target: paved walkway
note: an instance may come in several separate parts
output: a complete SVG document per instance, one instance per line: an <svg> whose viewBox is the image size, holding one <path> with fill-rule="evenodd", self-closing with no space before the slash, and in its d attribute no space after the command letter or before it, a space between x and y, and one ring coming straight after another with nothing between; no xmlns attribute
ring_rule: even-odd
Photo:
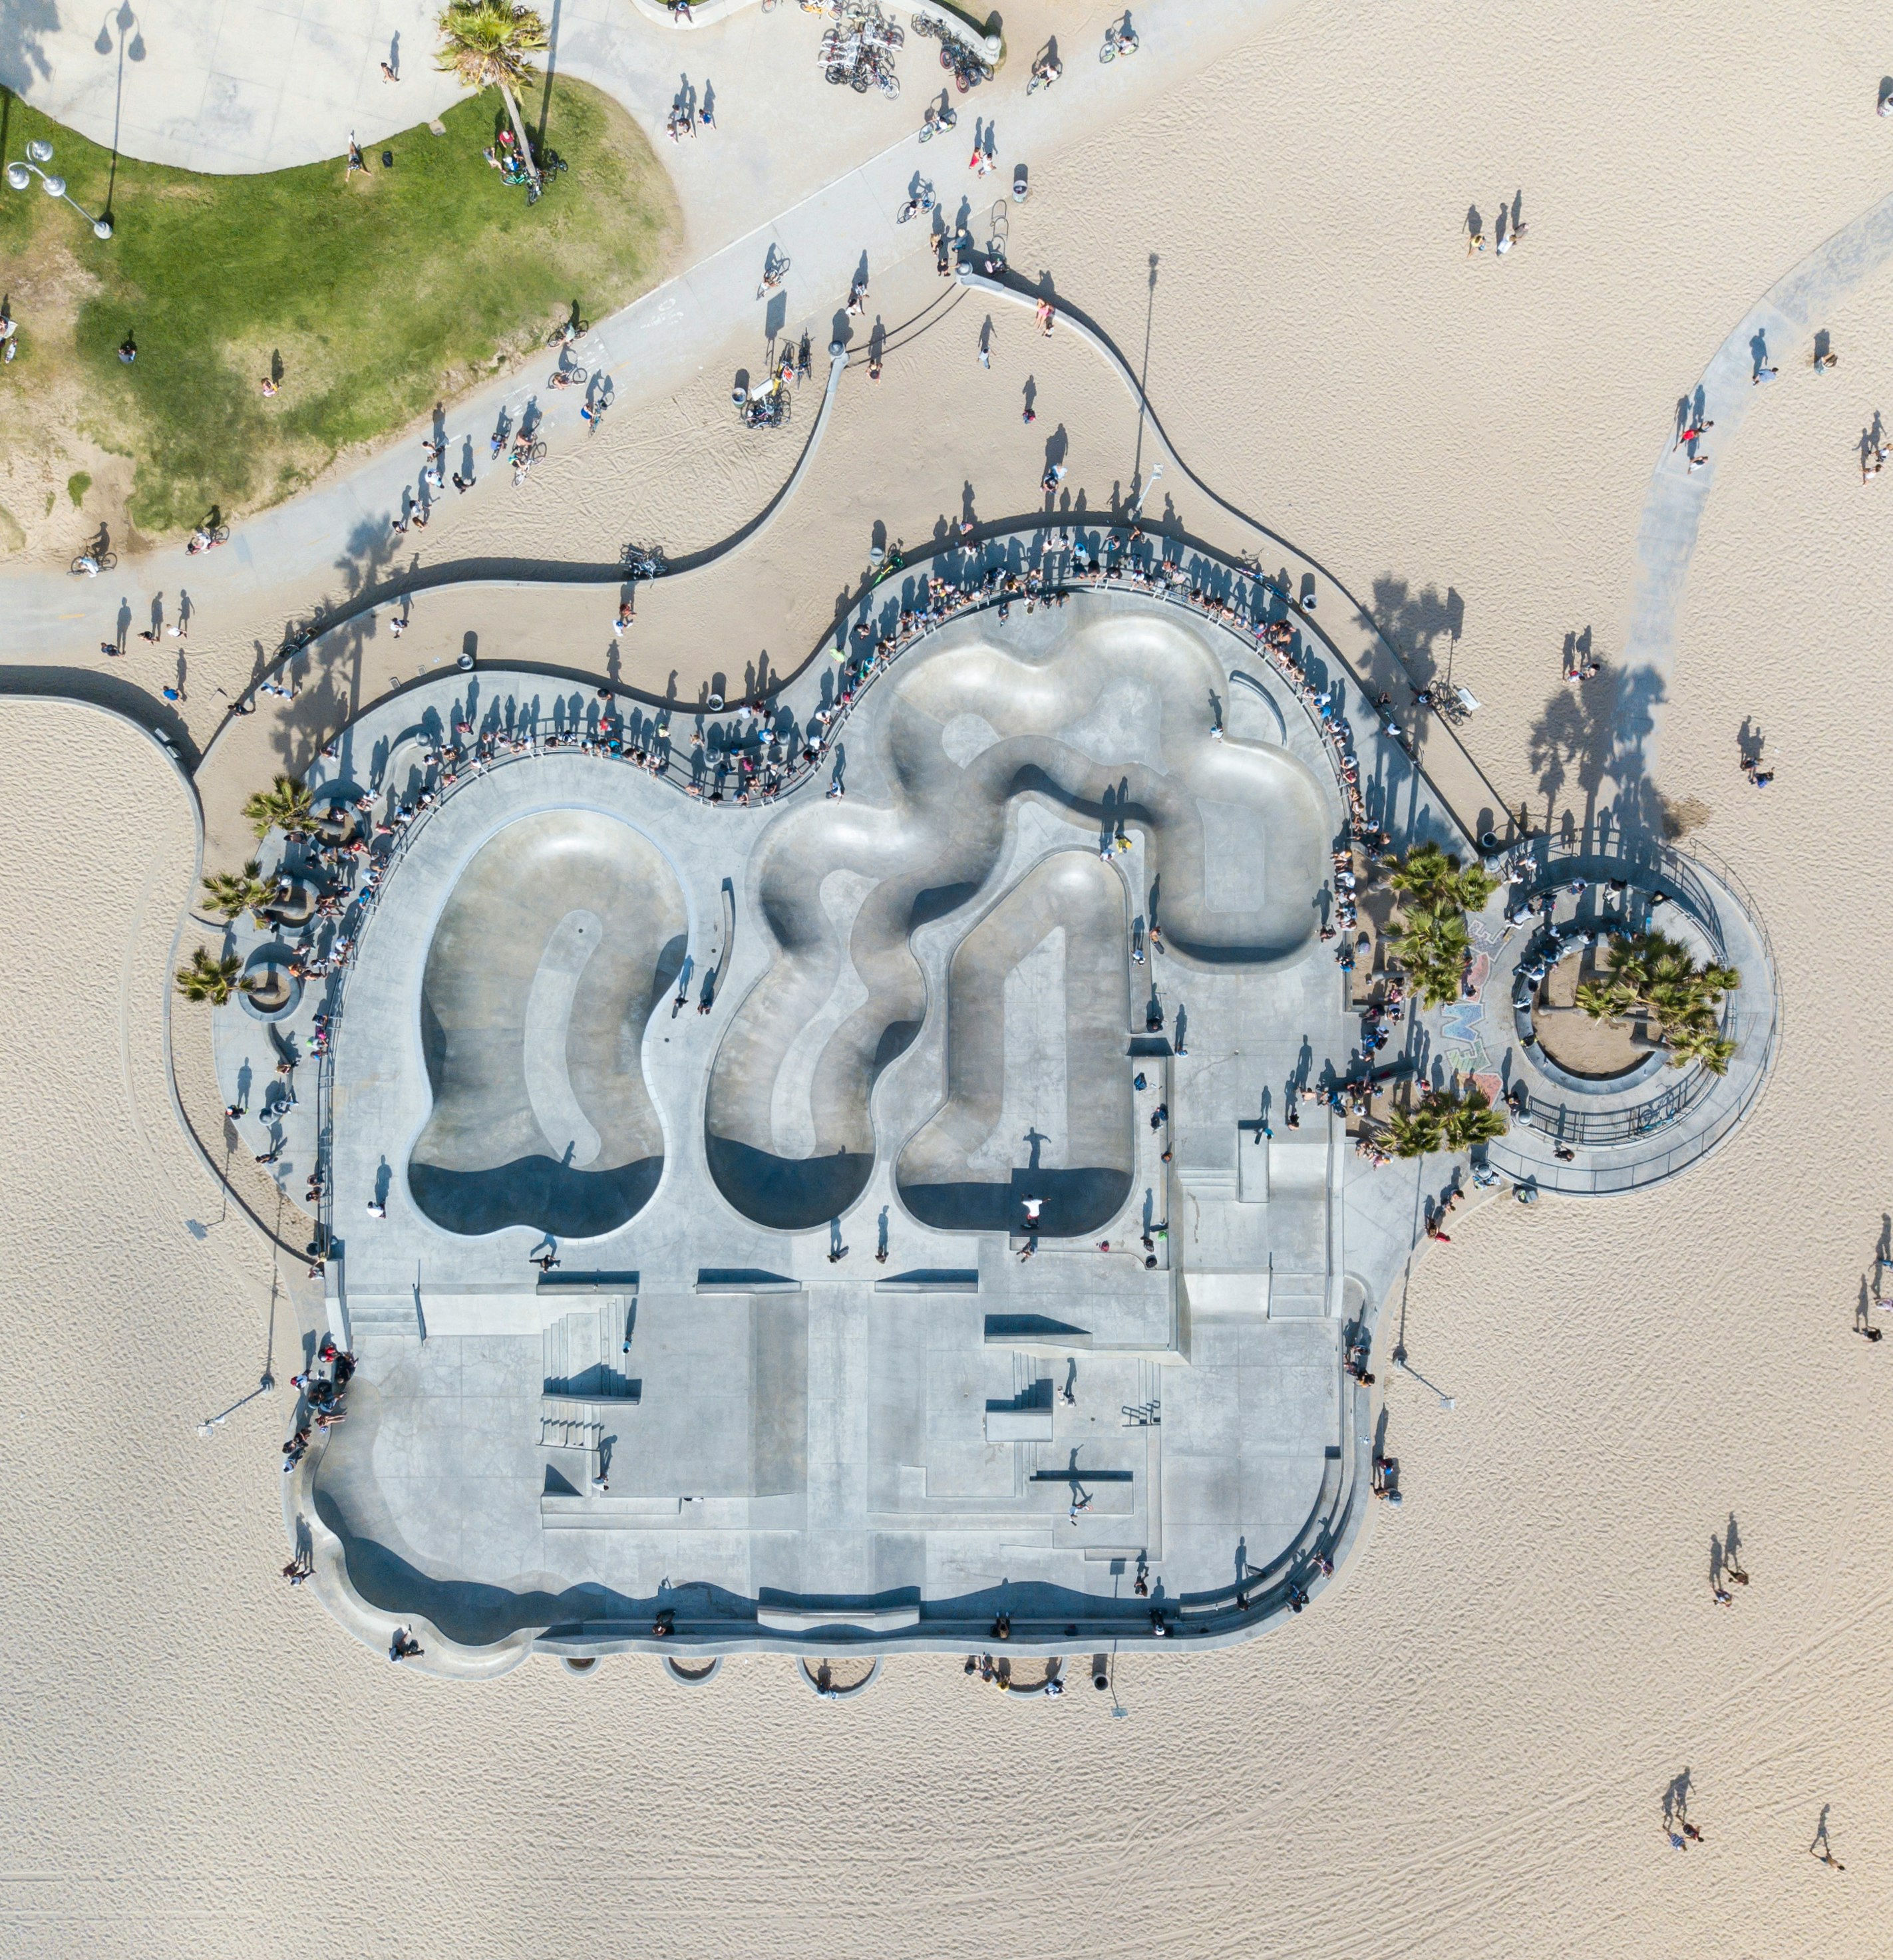
<svg viewBox="0 0 1893 1960"><path fill-rule="evenodd" d="M437 116L465 91L433 67L434 0L124 0L116 13L59 8L49 0L0 0L0 81L38 108L100 144L143 160L208 173L248 173L285 168L339 154L351 130L364 145ZM401 81L390 85L380 72L383 62L396 66Z"/></svg>
<svg viewBox="0 0 1893 1960"><path fill-rule="evenodd" d="M1757 390L1752 376L1761 364L1780 366L1783 385L1802 377L1812 358L1814 334L1826 314L1860 282L1893 259L1893 196L1888 196L1833 235L1771 288L1725 338L1686 401L1691 422L1713 422L1714 429L1691 447L1708 459L1701 469L1691 469L1689 450L1673 442L1686 424L1679 420L1652 476L1640 527L1638 584L1619 674L1612 753L1605 771L1618 789L1619 819L1656 830L1656 812L1642 808L1643 788L1653 774L1654 752L1675 651L1676 626L1704 504Z"/></svg>
<svg viewBox="0 0 1893 1960"><path fill-rule="evenodd" d="M861 161L862 123L833 112L838 94L821 82L812 59L781 75L779 33L810 17L749 10L723 27L667 41L640 21L585 29L582 9L608 0L581 0L560 29L561 68L597 81L660 130L678 86L668 64L752 36L756 91L749 116L760 148L733 147L734 110L724 101L717 135L662 151L680 186L691 252L714 244L689 269L597 328L583 348L586 364L613 377L620 415L681 386L747 320L765 326L756 282L772 246L792 260L782 324L813 323L819 344L864 253L874 276L931 247L921 228L894 221L915 169L924 164L950 187L959 180L915 135L924 98L867 105L868 137L886 139ZM157 552L80 592L63 572L21 570L0 582L11 616L8 654L21 663L98 666L97 644L115 632L122 593L137 610L138 590L189 586L202 632L228 606L268 613L271 593L325 577L355 541L380 538L415 479L414 447L405 434L387 451L339 478L238 527L227 551L188 560L180 546ZM1015 158L1061 145L1195 72L1255 32L1258 14L1245 0L1202 0L1188 18L1153 15L1137 61L1102 65L1080 56L1092 30L1083 18L1070 24L1064 80L1025 105L1026 64L1013 65L981 98L1001 130L994 186L1008 181ZM448 422L453 445L476 431L481 443L504 408L516 421L536 390L537 371L522 370L456 403ZM553 445L583 440L577 402L548 413L543 431ZM766 222L744 224L762 186L777 195L803 185ZM483 476L474 497L511 494L504 472ZM811 158L823 167L851 147L855 158L822 177L810 177ZM1092 9L1099 33L1112 8ZM30 0L0 0L2 11ZM848 93L849 110L867 103Z"/></svg>

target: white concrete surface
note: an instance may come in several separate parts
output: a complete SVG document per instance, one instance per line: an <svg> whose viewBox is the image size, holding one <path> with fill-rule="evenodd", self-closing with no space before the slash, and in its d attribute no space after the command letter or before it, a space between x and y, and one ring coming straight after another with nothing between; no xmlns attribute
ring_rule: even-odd
<svg viewBox="0 0 1893 1960"><path fill-rule="evenodd" d="M339 154L351 132L364 145L437 116L463 92L455 79L434 68L435 7L428 0L152 0L91 13L56 0L0 0L0 81L36 107L98 143L142 159L208 173L245 173L278 169ZM397 68L398 84L383 78L383 62Z"/></svg>

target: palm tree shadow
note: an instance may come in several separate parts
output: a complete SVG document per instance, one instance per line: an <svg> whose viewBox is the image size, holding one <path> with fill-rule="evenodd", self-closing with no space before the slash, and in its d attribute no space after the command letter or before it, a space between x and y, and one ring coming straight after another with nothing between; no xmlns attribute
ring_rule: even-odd
<svg viewBox="0 0 1893 1960"><path fill-rule="evenodd" d="M1608 667L1593 681L1562 686L1548 701L1530 730L1528 753L1548 828L1564 819L1567 827L1587 832L1605 819L1627 833L1668 838L1680 834L1681 826L1648 775L1646 753L1656 706L1666 698L1663 678L1653 667Z"/></svg>

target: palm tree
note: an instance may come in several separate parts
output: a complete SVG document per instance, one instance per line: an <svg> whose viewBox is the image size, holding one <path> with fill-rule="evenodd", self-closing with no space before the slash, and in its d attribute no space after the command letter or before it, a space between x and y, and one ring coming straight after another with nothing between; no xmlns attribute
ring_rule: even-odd
<svg viewBox="0 0 1893 1960"><path fill-rule="evenodd" d="M1593 1020L1617 1020L1629 1017L1638 1007L1636 991L1620 980L1602 982L1580 982L1575 991L1575 1004Z"/></svg>
<svg viewBox="0 0 1893 1960"><path fill-rule="evenodd" d="M312 799L301 779L278 774L270 790L253 793L243 806L243 813L259 840L272 829L279 827L292 835L308 828Z"/></svg>
<svg viewBox="0 0 1893 1960"><path fill-rule="evenodd" d="M261 909L272 896L272 886L262 878L260 861L252 858L237 873L225 871L205 876L202 880L207 909L231 921L247 909L250 910L261 924Z"/></svg>
<svg viewBox="0 0 1893 1960"><path fill-rule="evenodd" d="M498 87L503 96L523 164L536 183L539 174L513 91L537 72L527 56L546 49L549 37L541 16L527 7L511 5L507 0L449 0L437 24L444 43L436 58L438 67L454 72L472 89Z"/></svg>
<svg viewBox="0 0 1893 1960"><path fill-rule="evenodd" d="M221 1007L227 1002L234 990L250 991L250 982L238 979L240 962L234 953L215 957L201 945L194 950L189 965L177 971L175 979L179 991L186 1001Z"/></svg>
<svg viewBox="0 0 1893 1960"><path fill-rule="evenodd" d="M1582 982L1576 991L1576 1004L1592 1018L1618 1020L1640 1015L1647 1018L1677 1068L1695 1060L1717 1074L1724 1073L1737 1045L1720 1034L1720 1009L1723 996L1741 985L1739 970L1713 964L1697 967L1685 945L1661 934L1646 933L1613 940L1606 961L1606 978L1602 982Z"/></svg>
<svg viewBox="0 0 1893 1960"><path fill-rule="evenodd" d="M1430 912L1451 910L1475 912L1482 908L1499 882L1480 865L1462 868L1459 858L1430 840L1411 848L1404 858L1389 858L1382 861L1391 868L1389 882L1411 905Z"/></svg>
<svg viewBox="0 0 1893 1960"><path fill-rule="evenodd" d="M1721 1035L1719 1025L1711 1018L1666 1031L1666 1040L1672 1068L1681 1068L1697 1061L1712 1074L1724 1075L1739 1045Z"/></svg>
<svg viewBox="0 0 1893 1960"><path fill-rule="evenodd" d="M1468 1150L1505 1135L1510 1124L1505 1112L1494 1107L1486 1092L1475 1085L1463 1096L1434 1096L1430 1104L1439 1122L1443 1148L1455 1151Z"/></svg>
<svg viewBox="0 0 1893 1960"><path fill-rule="evenodd" d="M1473 952L1465 915L1457 908L1437 912L1412 903L1407 908L1401 931L1392 950L1407 972L1421 1003L1431 1007L1451 1004L1462 997L1465 969Z"/></svg>
<svg viewBox="0 0 1893 1960"><path fill-rule="evenodd" d="M1430 1101L1424 1101L1412 1112L1395 1111L1389 1115L1386 1137L1394 1156L1404 1159L1421 1158L1440 1149L1442 1145L1440 1120Z"/></svg>

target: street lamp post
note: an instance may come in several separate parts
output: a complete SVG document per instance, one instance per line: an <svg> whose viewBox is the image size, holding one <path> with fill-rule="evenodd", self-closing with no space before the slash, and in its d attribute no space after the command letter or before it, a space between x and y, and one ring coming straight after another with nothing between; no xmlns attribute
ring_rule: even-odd
<svg viewBox="0 0 1893 1960"><path fill-rule="evenodd" d="M53 161L52 145L43 139L33 139L27 142L27 160L11 161L6 166L6 179L13 189L24 191L29 188L33 177L38 177L46 194L64 199L87 221L97 239L105 241L113 236L113 227L109 218L102 215L94 218L67 194L65 179L41 167Z"/></svg>

